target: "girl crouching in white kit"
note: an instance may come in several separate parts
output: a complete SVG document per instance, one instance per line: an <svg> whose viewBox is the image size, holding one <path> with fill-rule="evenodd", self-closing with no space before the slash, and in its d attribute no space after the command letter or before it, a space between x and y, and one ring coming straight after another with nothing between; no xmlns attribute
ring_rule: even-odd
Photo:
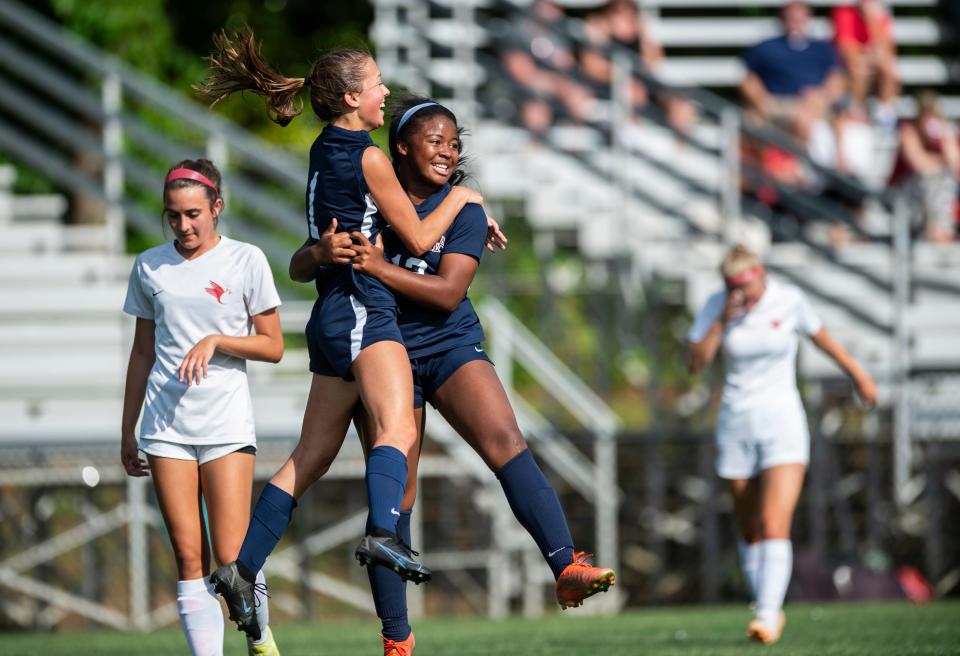
<svg viewBox="0 0 960 656"><path fill-rule="evenodd" d="M769 279L758 256L739 244L728 253L721 266L726 288L712 295L697 315L688 335L690 371L694 374L711 363L722 344L725 358L725 380L716 436L718 476L728 480L741 539L738 543L741 567L755 604L756 618L748 624L747 635L753 640L769 644L779 639L785 620L781 609L792 571L791 521L801 491L809 454L809 430L796 382L795 366L800 334L807 336L850 376L861 399L868 407L876 403L876 383L822 325L803 293L796 287Z"/></svg>
<svg viewBox="0 0 960 656"><path fill-rule="evenodd" d="M200 494L206 503L214 559L221 564L235 560L249 521L256 447L252 406L246 375L246 359L279 362L284 349L278 311L280 301L266 258L257 247L219 235L216 226L223 207L219 172L211 162L201 159L182 161L171 169L164 180L164 216L176 239L139 254L133 267L123 311L136 317L135 333L127 372L123 406L121 459L129 476L152 476L158 502L171 540L178 569L177 606L186 640L193 655L220 656L223 650L224 620L219 600L205 579L211 567ZM249 654L279 654L268 629L257 643L248 642ZM261 626L267 626L266 596L258 595ZM139 444L133 432L142 406L143 410ZM138 449L148 455L149 467L139 458Z"/></svg>

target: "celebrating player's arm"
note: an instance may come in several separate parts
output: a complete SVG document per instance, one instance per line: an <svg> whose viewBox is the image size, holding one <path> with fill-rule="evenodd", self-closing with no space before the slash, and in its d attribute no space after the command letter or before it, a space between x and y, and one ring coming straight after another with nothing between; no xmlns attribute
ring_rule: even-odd
<svg viewBox="0 0 960 656"><path fill-rule="evenodd" d="M467 293L479 266L479 261L469 255L457 253L444 254L441 258L439 268L436 275L423 275L385 260L381 243L373 244L360 233L353 233L352 237L360 243L354 247L356 255L353 259L353 268L379 279L389 288L418 304L442 311L451 312L456 309Z"/></svg>
<svg viewBox="0 0 960 656"><path fill-rule="evenodd" d="M292 256L288 268L289 277L295 282L308 283L314 280L323 265L353 263L355 268L376 277L399 293L410 296L404 289L394 287L392 283L374 272L377 263L372 261L376 253L383 259L382 243L373 244L360 233L336 232L337 222L335 217L319 239L308 238ZM497 221L488 215L485 248L492 253L506 249L509 240L500 227ZM470 274L471 281L479 263L467 256L460 256L473 263L473 270ZM458 299L450 302L449 309L453 309L466 292L464 287ZM362 263L355 259L360 253L364 253ZM451 278L462 278L451 274ZM420 302L418 297L411 299ZM453 293L449 298L457 295Z"/></svg>

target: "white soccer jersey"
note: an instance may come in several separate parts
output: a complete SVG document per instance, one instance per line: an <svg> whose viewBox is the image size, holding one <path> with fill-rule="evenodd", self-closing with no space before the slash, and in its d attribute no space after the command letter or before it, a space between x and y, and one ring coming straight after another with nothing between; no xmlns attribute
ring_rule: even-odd
<svg viewBox="0 0 960 656"><path fill-rule="evenodd" d="M750 311L730 321L724 328L722 346L725 357L725 382L722 401L726 410L738 412L750 408L764 407L780 408L794 404L799 397L796 382L796 359L800 334L811 336L820 330L822 323L800 289L768 278L766 290L760 300ZM703 340L710 328L722 315L727 293L725 289L712 295L698 314L688 334L688 340L695 343Z"/></svg>
<svg viewBox="0 0 960 656"><path fill-rule="evenodd" d="M204 337L211 334L246 336L252 333L252 317L281 304L267 260L258 247L221 236L219 243L198 258L186 261L171 242L145 251L137 257L132 270L123 309L126 313L155 322L155 345L156 361L149 376L140 433L141 437L180 443L203 444L255 442L253 410L246 375L246 360L217 352L209 362L207 378L192 387L178 380L178 370L187 352Z"/></svg>

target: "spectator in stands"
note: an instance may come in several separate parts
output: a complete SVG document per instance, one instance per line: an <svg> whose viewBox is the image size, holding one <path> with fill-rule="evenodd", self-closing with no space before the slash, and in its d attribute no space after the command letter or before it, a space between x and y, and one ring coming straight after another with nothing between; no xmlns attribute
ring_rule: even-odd
<svg viewBox="0 0 960 656"><path fill-rule="evenodd" d="M612 49L617 46L627 49L638 57L637 63L647 70L652 70L662 57L662 49L646 32L645 25L631 0L613 0L584 18L584 27L587 45L582 48L579 54L582 70L588 79L599 85L609 86L613 80ZM647 89L638 79L631 82L630 97L633 107L643 107L648 101Z"/></svg>
<svg viewBox="0 0 960 656"><path fill-rule="evenodd" d="M902 121L899 127L900 146L890 179L890 185L906 194L914 211L919 210L922 229L927 239L936 242L948 242L953 240L956 230L956 224L954 211L960 176L960 148L954 128L944 117L939 104L939 98L934 91L921 91L916 98L917 113L915 119Z"/></svg>
<svg viewBox="0 0 960 656"><path fill-rule="evenodd" d="M876 167L874 159L875 147L874 135L865 106L853 99L845 97L832 104L829 122L818 122L813 126L808 145L808 154L815 163L849 177L866 187L872 184ZM849 217L858 223L862 222L863 198L855 194L849 189L842 188L832 180L822 180L816 175L811 188L836 207L836 211L850 213ZM830 230L830 239L834 247L841 248L850 241L850 233L846 224L835 217L827 217L833 224Z"/></svg>
<svg viewBox="0 0 960 656"><path fill-rule="evenodd" d="M812 124L823 116L832 103L842 95L844 81L839 59L832 44L809 36L810 9L804 1L790 1L781 10L783 34L752 46L742 55L748 72L741 84L741 91L750 111L760 118L778 123L793 133L802 143L806 143Z"/></svg>
<svg viewBox="0 0 960 656"><path fill-rule="evenodd" d="M581 49L580 61L583 72L587 78L595 83L608 87L612 80L613 48L620 47L634 54L641 69L651 74L655 73L664 56L662 47L648 27L633 0L611 0L599 10L591 13L584 20L585 33L589 45ZM665 110L668 123L679 131L687 131L696 120L697 116L694 106L689 102L662 89L653 94L653 99ZM631 82L630 97L634 110L647 106L649 93L642 81L635 78Z"/></svg>
<svg viewBox="0 0 960 656"><path fill-rule="evenodd" d="M900 88L900 83L896 65L896 47L894 39L892 17L880 0L860 0L854 5L837 6L832 13L835 43L849 79L849 92L856 101L865 102L871 88L871 83L875 83L878 102L874 109L874 116L880 124L891 128L895 127L897 114L895 104Z"/></svg>
<svg viewBox="0 0 960 656"><path fill-rule="evenodd" d="M504 69L513 84L521 88L518 95L513 89L507 96L520 95L519 117L524 126L535 133L543 134L554 122L556 112L567 113L576 120L586 120L593 108L594 98L585 86L576 81L576 62L571 41L566 35L562 23L565 17L562 9L551 0L538 0L530 7L528 18L511 24L506 38L500 48Z"/></svg>

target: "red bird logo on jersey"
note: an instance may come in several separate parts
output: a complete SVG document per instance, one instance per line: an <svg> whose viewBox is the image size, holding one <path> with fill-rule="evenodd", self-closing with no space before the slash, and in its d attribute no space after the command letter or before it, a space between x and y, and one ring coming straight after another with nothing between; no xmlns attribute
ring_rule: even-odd
<svg viewBox="0 0 960 656"><path fill-rule="evenodd" d="M772 319L771 324L774 329L779 329L781 322L780 320L773 320Z"/></svg>
<svg viewBox="0 0 960 656"><path fill-rule="evenodd" d="M209 280L211 287L205 289L206 292L213 296L217 299L218 303L223 304L222 297L225 293L230 293L230 291L224 288L214 281Z"/></svg>

